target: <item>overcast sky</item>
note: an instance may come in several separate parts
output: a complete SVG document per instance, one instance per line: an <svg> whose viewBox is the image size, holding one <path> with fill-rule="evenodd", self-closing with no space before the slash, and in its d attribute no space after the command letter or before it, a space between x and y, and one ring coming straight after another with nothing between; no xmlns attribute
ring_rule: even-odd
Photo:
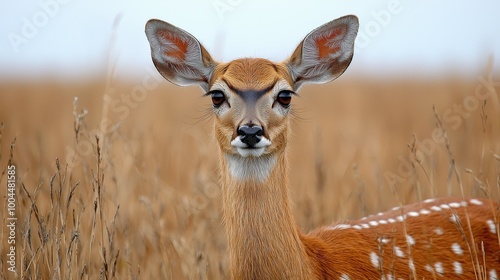
<svg viewBox="0 0 500 280"><path fill-rule="evenodd" d="M500 67L500 1L402 0L339 1L323 0L302 1L236 0L193 0L189 1L157 0L135 1L111 0L107 1L87 0L30 0L16 1L0 0L0 77L27 76L35 77L58 76L82 77L89 75L99 76L106 71L108 62L115 66L117 76L143 75L147 69L152 67L149 48L144 32L144 23L151 18L158 18L169 22L193 34L212 54L217 60L226 61L239 57L263 57L278 61L285 59L308 32L324 23L346 14L358 15L361 24L357 39L355 56L347 75L353 75L361 73L386 76L415 72L422 75L479 74L484 67L490 54L497 54L495 61L496 72ZM114 33L113 22L119 22ZM112 43L113 33L116 40Z"/></svg>

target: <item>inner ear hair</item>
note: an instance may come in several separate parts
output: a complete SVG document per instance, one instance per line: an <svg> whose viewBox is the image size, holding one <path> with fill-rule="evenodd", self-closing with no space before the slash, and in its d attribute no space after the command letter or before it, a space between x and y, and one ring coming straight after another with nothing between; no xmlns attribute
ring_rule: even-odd
<svg viewBox="0 0 500 280"><path fill-rule="evenodd" d="M352 59L354 51L354 43L359 26L358 18L352 15L348 15L327 23L315 29L307 35L295 50L289 59L285 62L295 83L295 91L304 83L323 83L331 81L340 76L346 69L349 65Z"/></svg>
<svg viewBox="0 0 500 280"><path fill-rule="evenodd" d="M193 85L199 85L207 92L210 78L217 64L206 50L193 35L169 23L157 19L153 19L147 22L145 30L146 35L150 44L153 62L160 74L172 83L182 86Z"/></svg>

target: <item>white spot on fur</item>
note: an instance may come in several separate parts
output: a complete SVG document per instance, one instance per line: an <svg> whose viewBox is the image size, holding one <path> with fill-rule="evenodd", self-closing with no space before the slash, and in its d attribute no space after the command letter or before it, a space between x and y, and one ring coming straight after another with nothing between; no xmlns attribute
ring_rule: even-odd
<svg viewBox="0 0 500 280"><path fill-rule="evenodd" d="M227 160L230 173L235 179L243 181L250 180L254 180L258 182L262 182L266 181L274 167L276 163L276 157L269 155L265 155L257 157L244 157L237 155L226 155Z"/></svg>
<svg viewBox="0 0 500 280"><path fill-rule="evenodd" d="M462 207L466 207L467 206L467 202L465 201L461 201L460 204Z"/></svg>
<svg viewBox="0 0 500 280"><path fill-rule="evenodd" d="M444 270L443 266L441 262L436 262L434 265L435 271L439 274L441 275L444 274Z"/></svg>
<svg viewBox="0 0 500 280"><path fill-rule="evenodd" d="M431 210L436 211L441 211L442 209L438 206L433 206L432 205Z"/></svg>
<svg viewBox="0 0 500 280"><path fill-rule="evenodd" d="M341 275L339 279L342 280L350 280L350 277L346 274L345 273Z"/></svg>
<svg viewBox="0 0 500 280"><path fill-rule="evenodd" d="M374 226L378 226L378 222L376 221L371 221L370 220L369 225Z"/></svg>
<svg viewBox="0 0 500 280"><path fill-rule="evenodd" d="M407 215L413 217L418 217L420 214L418 212L412 211L410 212L408 212Z"/></svg>
<svg viewBox="0 0 500 280"><path fill-rule="evenodd" d="M421 209L420 212L420 214L426 215L431 213L432 212L426 209Z"/></svg>
<svg viewBox="0 0 500 280"><path fill-rule="evenodd" d="M432 273L434 269L432 267L430 264L427 264L425 267L426 270Z"/></svg>
<svg viewBox="0 0 500 280"><path fill-rule="evenodd" d="M415 243L415 241L413 237L409 235L406 235L406 240L409 245L414 245Z"/></svg>
<svg viewBox="0 0 500 280"><path fill-rule="evenodd" d="M370 260L372 264L375 268L379 268L379 257L375 252L371 252L370 255Z"/></svg>
<svg viewBox="0 0 500 280"><path fill-rule="evenodd" d="M380 237L382 238L378 238L378 242L380 243L387 244L392 240L388 238Z"/></svg>
<svg viewBox="0 0 500 280"><path fill-rule="evenodd" d="M434 232L438 235L442 235L443 233L443 229L438 227L439 228L434 229Z"/></svg>
<svg viewBox="0 0 500 280"><path fill-rule="evenodd" d="M443 209L450 209L450 206L447 204L441 204L439 207Z"/></svg>
<svg viewBox="0 0 500 280"><path fill-rule="evenodd" d="M496 226L494 222L495 221L489 220L486 221L490 229L490 232L494 234L496 234Z"/></svg>
<svg viewBox="0 0 500 280"><path fill-rule="evenodd" d="M475 199L471 199L468 201L472 204L477 205L483 205L483 202L479 201L481 200Z"/></svg>
<svg viewBox="0 0 500 280"><path fill-rule="evenodd" d="M458 255L462 255L463 253L463 251L461 247L458 243L453 243L451 247L453 252Z"/></svg>
<svg viewBox="0 0 500 280"><path fill-rule="evenodd" d="M363 228L359 225L353 225L352 228L359 230L360 230Z"/></svg>
<svg viewBox="0 0 500 280"><path fill-rule="evenodd" d="M450 217L450 221L454 223L460 223L460 217L456 214L452 214Z"/></svg>
<svg viewBox="0 0 500 280"><path fill-rule="evenodd" d="M397 215L396 220L397 220L401 222L403 222L405 220L405 216L404 215L400 216L402 215L398 216Z"/></svg>
<svg viewBox="0 0 500 280"><path fill-rule="evenodd" d="M371 227L367 224L361 224L362 229L363 228L367 228L366 229Z"/></svg>
<svg viewBox="0 0 500 280"><path fill-rule="evenodd" d="M496 280L500 279L498 277L495 269L491 269L489 272L489 276L490 280Z"/></svg>
<svg viewBox="0 0 500 280"><path fill-rule="evenodd" d="M391 218L389 218L388 221L390 223L394 223L397 221L395 219Z"/></svg>
<svg viewBox="0 0 500 280"><path fill-rule="evenodd" d="M388 223L386 220L379 220L378 222L379 224L383 224L384 225Z"/></svg>
<svg viewBox="0 0 500 280"><path fill-rule="evenodd" d="M460 262L456 261L454 263L453 261L454 272L459 275L461 275L463 272L462 266Z"/></svg>
<svg viewBox="0 0 500 280"><path fill-rule="evenodd" d="M391 210L393 211L400 210L401 207L399 206L395 206L397 207L393 207Z"/></svg>
<svg viewBox="0 0 500 280"><path fill-rule="evenodd" d="M456 202L452 202L448 204L449 206L453 208L457 208L461 207L460 203Z"/></svg>
<svg viewBox="0 0 500 280"><path fill-rule="evenodd" d="M332 227L329 227L334 230L339 229L347 229L351 228L351 225L347 224L338 224Z"/></svg>
<svg viewBox="0 0 500 280"><path fill-rule="evenodd" d="M426 203L431 203L435 201L435 199L433 198L429 198L431 199L427 199L422 202Z"/></svg>
<svg viewBox="0 0 500 280"><path fill-rule="evenodd" d="M401 258L403 258L405 255L403 251L402 251L400 247L395 246L394 249L395 255Z"/></svg>

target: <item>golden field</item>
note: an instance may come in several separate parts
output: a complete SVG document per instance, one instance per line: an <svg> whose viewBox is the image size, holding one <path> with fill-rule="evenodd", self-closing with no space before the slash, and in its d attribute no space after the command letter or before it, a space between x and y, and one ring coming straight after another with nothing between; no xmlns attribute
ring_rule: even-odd
<svg viewBox="0 0 500 280"><path fill-rule="evenodd" d="M8 230L4 227L0 233L1 278L50 279L227 279L228 260L220 210L216 144L211 133L210 101L198 88L179 88L162 81L146 87L139 81L37 82L2 82L0 88L0 185L6 202L7 168L10 162L16 166L16 259L17 275L9 271L6 263ZM294 100L292 122L293 136L289 143L291 189L296 220L305 232L321 225L360 217L426 198L447 195L500 198L500 78L484 74L474 79L389 79L343 78L326 85L306 86ZM2 204L0 214L7 225L7 202Z"/></svg>

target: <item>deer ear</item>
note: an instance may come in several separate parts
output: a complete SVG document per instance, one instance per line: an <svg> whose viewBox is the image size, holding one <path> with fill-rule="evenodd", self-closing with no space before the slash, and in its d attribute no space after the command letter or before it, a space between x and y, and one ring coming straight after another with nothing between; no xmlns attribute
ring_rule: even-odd
<svg viewBox="0 0 500 280"><path fill-rule="evenodd" d="M210 55L194 36L185 31L170 24L153 18L146 23L145 32L151 47L152 59L154 64L163 77L174 84L182 86L191 85L199 85L207 92L210 78L217 63L212 59Z"/></svg>
<svg viewBox="0 0 500 280"><path fill-rule="evenodd" d="M295 89L297 89L304 83L323 83L331 81L335 79L341 75L349 65L352 59L354 50L354 43L357 33L359 25L357 17L352 15L348 15L334 20L319 27L308 34L298 46L290 58L285 62L295 83Z"/></svg>

